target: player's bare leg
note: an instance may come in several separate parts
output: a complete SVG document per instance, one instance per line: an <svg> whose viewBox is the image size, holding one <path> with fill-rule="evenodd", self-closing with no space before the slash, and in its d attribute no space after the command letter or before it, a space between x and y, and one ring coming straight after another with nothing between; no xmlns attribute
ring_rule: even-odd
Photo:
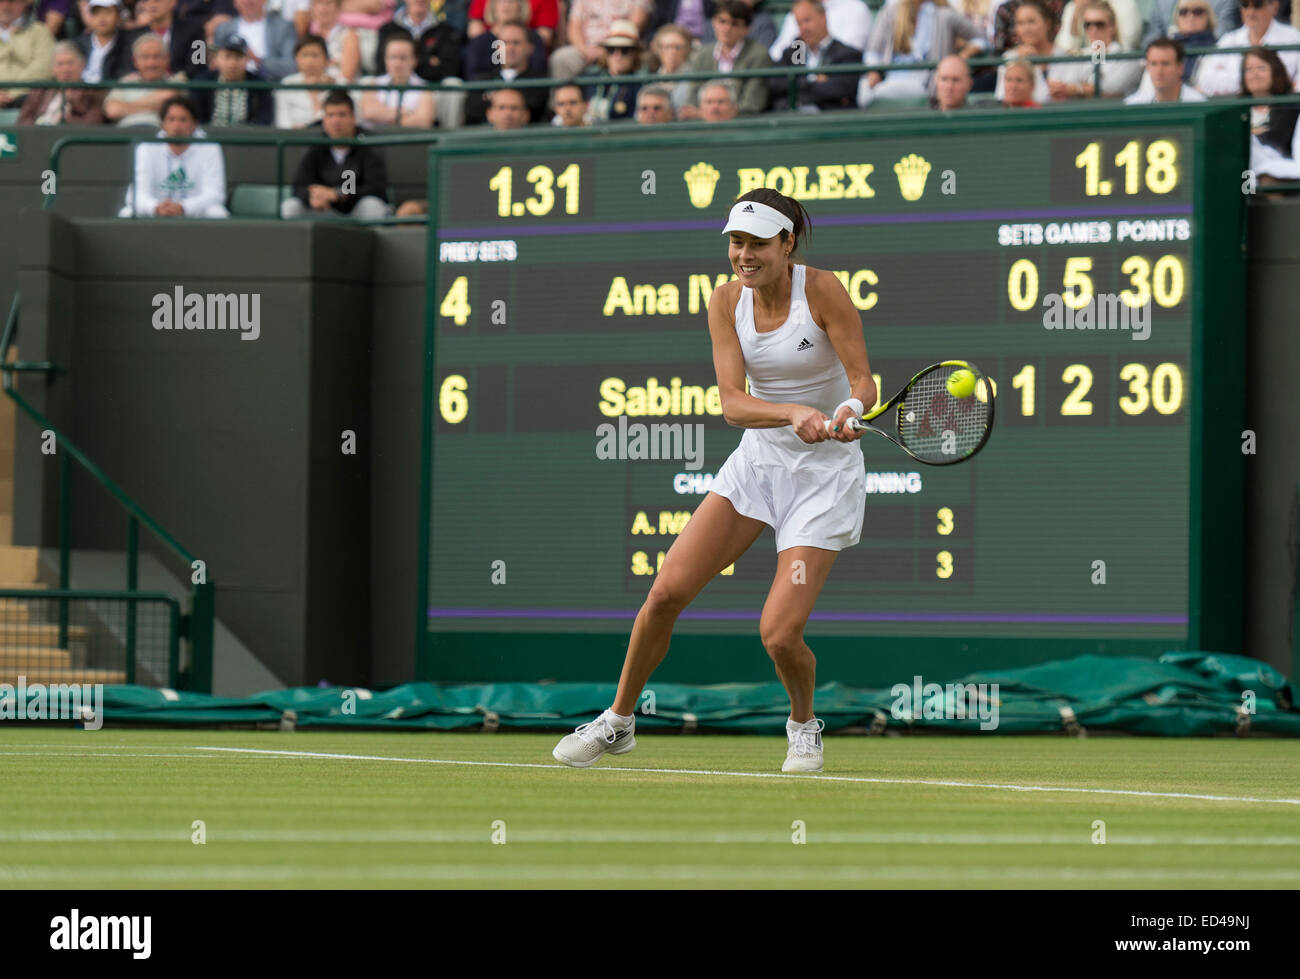
<svg viewBox="0 0 1300 979"><path fill-rule="evenodd" d="M694 513L670 548L634 624L616 697L611 709L617 714L632 714L649 677L666 656L673 628L679 615L709 582L749 548L767 525L761 521L738 514L729 499L710 492Z"/></svg>
<svg viewBox="0 0 1300 979"><path fill-rule="evenodd" d="M778 553L778 566L760 621L760 637L791 700L791 716L797 723L812 720L816 659L803 638L803 630L839 552L800 545Z"/></svg>
<svg viewBox="0 0 1300 979"><path fill-rule="evenodd" d="M813 700L815 685L816 659L802 637L804 628L839 552L801 545L778 553L778 566L760 621L761 639L791 700L791 720L787 724L789 748L782 771L822 771L821 722L814 724Z"/></svg>
<svg viewBox="0 0 1300 979"><path fill-rule="evenodd" d="M588 768L605 754L618 755L635 749L635 707L645 684L666 655L672 630L679 615L711 579L744 553L767 524L738 514L728 499L709 492L672 545L635 620L614 705L590 723L582 725L561 740L551 755L571 767Z"/></svg>

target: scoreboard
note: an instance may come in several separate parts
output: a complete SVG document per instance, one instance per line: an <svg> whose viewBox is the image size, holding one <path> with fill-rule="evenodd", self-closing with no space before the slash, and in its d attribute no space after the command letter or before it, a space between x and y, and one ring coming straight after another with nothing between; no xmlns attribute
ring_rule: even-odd
<svg viewBox="0 0 1300 979"><path fill-rule="evenodd" d="M714 127L627 127L450 140L431 152L423 579L419 589L425 673L432 678L616 677L632 621L668 550L743 432L723 421L706 319L711 292L732 278L722 226L736 196L770 186L801 201L812 217L812 235L795 259L836 274L859 311L877 387L888 397L922 366L952 357L972 361L994 380L999 410L990 443L970 464L922 467L881 438L863 438L868 490L861 544L841 552L806 631L815 653L831 652L837 678L864 682L904 662L967 671L1078 653L1238 646L1239 614L1243 269L1240 179L1246 143L1239 112L1162 106L1154 110L1064 110L842 123L828 117L791 117ZM689 649L683 676L741 679L729 665L743 653L763 677L771 670L757 642L757 621L776 568L770 529L682 613L665 673Z"/></svg>

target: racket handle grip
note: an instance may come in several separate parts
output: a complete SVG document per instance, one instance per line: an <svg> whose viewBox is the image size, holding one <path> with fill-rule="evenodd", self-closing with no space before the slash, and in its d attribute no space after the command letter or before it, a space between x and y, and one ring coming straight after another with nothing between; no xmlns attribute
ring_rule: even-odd
<svg viewBox="0 0 1300 979"><path fill-rule="evenodd" d="M847 427L853 430L861 430L867 427L857 416L850 416L846 421ZM832 431L833 419L827 419L824 424L827 432Z"/></svg>

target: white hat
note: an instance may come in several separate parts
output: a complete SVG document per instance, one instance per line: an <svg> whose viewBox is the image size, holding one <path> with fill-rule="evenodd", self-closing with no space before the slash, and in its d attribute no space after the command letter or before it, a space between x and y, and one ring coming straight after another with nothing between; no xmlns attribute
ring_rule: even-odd
<svg viewBox="0 0 1300 979"><path fill-rule="evenodd" d="M100 7L107 7L120 8L119 0L89 0L88 6L91 8Z"/></svg>
<svg viewBox="0 0 1300 979"><path fill-rule="evenodd" d="M761 239L773 238L782 230L793 233L794 225L790 218L770 206L754 201L740 201L733 206L730 212L728 222L721 233L726 234L732 231L742 231Z"/></svg>

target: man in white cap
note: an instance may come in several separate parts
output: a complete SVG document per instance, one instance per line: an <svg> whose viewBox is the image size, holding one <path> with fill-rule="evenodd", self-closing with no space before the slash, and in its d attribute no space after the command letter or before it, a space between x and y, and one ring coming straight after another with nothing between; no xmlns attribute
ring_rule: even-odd
<svg viewBox="0 0 1300 979"><path fill-rule="evenodd" d="M83 81L94 82L119 79L132 70L130 39L121 29L121 9L117 0L88 0L88 30L74 39L86 62L82 75Z"/></svg>

